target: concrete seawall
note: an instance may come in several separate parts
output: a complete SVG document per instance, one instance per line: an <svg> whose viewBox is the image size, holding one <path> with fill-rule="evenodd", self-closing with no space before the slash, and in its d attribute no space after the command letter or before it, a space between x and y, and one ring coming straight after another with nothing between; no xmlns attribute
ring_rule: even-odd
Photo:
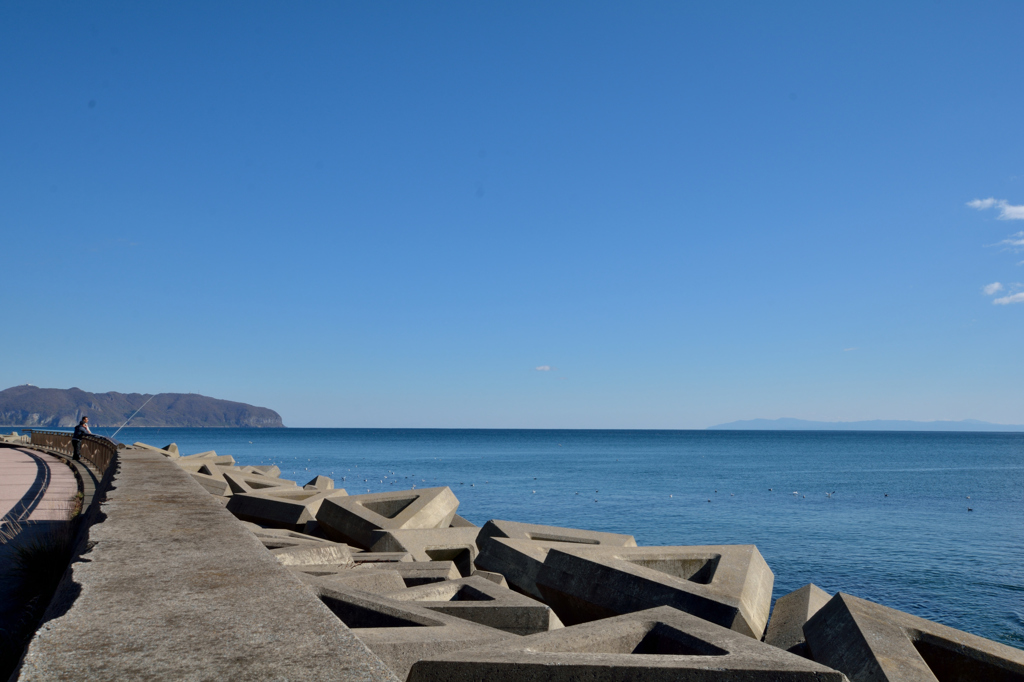
<svg viewBox="0 0 1024 682"><path fill-rule="evenodd" d="M99 456L105 472L84 522L79 548L13 679L272 679L449 682L544 680L551 682L685 681L818 682L989 680L1024 682L1023 651L840 592L832 596L810 583L771 604L774 574L754 545L638 546L634 536L493 519L480 529L458 515L459 501L448 486L351 495L321 475L302 485L282 478L276 465L238 465L232 456L211 451L182 456L174 444L160 448L140 443ZM33 440L60 437L33 431Z"/></svg>
<svg viewBox="0 0 1024 682"><path fill-rule="evenodd" d="M262 543L184 471L164 457L141 450L121 450L119 469L100 511L99 521L88 530L88 550L74 561L13 679L30 680L77 679L283 679L369 681L397 679L299 579L270 555Z"/></svg>

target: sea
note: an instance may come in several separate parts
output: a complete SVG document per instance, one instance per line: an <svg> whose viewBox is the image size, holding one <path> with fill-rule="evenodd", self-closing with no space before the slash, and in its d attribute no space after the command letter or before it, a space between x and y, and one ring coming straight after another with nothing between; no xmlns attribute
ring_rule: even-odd
<svg viewBox="0 0 1024 682"><path fill-rule="evenodd" d="M769 431L353 429L242 429L124 428L116 439L162 446L175 442L183 455L214 449L243 465L276 464L285 477L303 484L317 475L330 476L351 494L449 485L460 501L459 514L478 525L496 519L632 534L639 545L755 544L775 574L775 598L811 582L830 593L841 591L1019 648L1024 648L1024 433Z"/></svg>

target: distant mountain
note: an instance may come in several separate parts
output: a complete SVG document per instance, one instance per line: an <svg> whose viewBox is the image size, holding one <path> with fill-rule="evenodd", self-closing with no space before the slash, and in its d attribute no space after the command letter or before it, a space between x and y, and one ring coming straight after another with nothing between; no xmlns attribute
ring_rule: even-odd
<svg viewBox="0 0 1024 682"><path fill-rule="evenodd" d="M284 427L280 415L271 409L194 394L165 393L155 394L90 393L77 388L65 389L46 389L28 385L22 385L0 391L0 424L46 428L74 427L83 415L90 417L90 426L119 426L152 396L150 401L132 420L130 426L137 427Z"/></svg>
<svg viewBox="0 0 1024 682"><path fill-rule="evenodd" d="M958 431L981 432L1015 432L1024 431L1024 425L1011 425L995 424L978 420L940 421L878 420L843 422L834 422L814 421L789 418L741 420L709 427L708 430L841 430L864 431Z"/></svg>

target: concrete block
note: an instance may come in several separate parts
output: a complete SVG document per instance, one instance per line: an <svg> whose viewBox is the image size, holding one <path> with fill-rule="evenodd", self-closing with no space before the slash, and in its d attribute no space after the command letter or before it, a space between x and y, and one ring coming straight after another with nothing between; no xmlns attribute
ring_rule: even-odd
<svg viewBox="0 0 1024 682"><path fill-rule="evenodd" d="M408 588L388 594L389 598L401 601L413 601L425 608L475 622L518 635L530 635L563 627L562 623L548 606L498 585L482 577L471 577Z"/></svg>
<svg viewBox="0 0 1024 682"><path fill-rule="evenodd" d="M775 603L768 625L764 642L769 644L806 657L806 645L802 626L831 599L831 595L812 584L808 584L778 599Z"/></svg>
<svg viewBox="0 0 1024 682"><path fill-rule="evenodd" d="M754 545L731 545L676 547L575 547L563 545L549 550L536 581L544 602L552 607L565 624L575 624L660 606L670 606L760 640L768 620L774 576Z"/></svg>
<svg viewBox="0 0 1024 682"><path fill-rule="evenodd" d="M338 575L344 575L353 569L353 564L303 564L287 567L296 574L300 573L310 577L332 577Z"/></svg>
<svg viewBox="0 0 1024 682"><path fill-rule="evenodd" d="M334 489L334 480L328 477L318 475L303 486L305 490L317 490L326 491Z"/></svg>
<svg viewBox="0 0 1024 682"><path fill-rule="evenodd" d="M536 581L552 543L546 543L523 539L517 540L507 538L492 537L478 539L479 554L475 562L477 567L485 571L499 574L505 577L511 589L544 602L544 597L536 586Z"/></svg>
<svg viewBox="0 0 1024 682"><path fill-rule="evenodd" d="M191 473L203 473L207 475L211 475L208 468L204 469L206 465L200 461L192 462L179 462L177 464L182 469Z"/></svg>
<svg viewBox="0 0 1024 682"><path fill-rule="evenodd" d="M521 540L530 540L548 543L555 542L586 545L601 545L623 547L636 547L635 539L629 535L524 523L500 520L489 520L478 534L481 539L494 537Z"/></svg>
<svg viewBox="0 0 1024 682"><path fill-rule="evenodd" d="M258 538L262 539L273 538L298 543L330 543L331 541L307 535L306 533L282 528L266 528L250 522L243 521Z"/></svg>
<svg viewBox="0 0 1024 682"><path fill-rule="evenodd" d="M358 553L357 563L379 563L402 562L412 562L414 557L408 552L401 551L399 552L371 552L367 551Z"/></svg>
<svg viewBox="0 0 1024 682"><path fill-rule="evenodd" d="M162 455L171 459L178 459L180 455L177 450L176 446L173 452L159 448L140 442L135 442L132 446Z"/></svg>
<svg viewBox="0 0 1024 682"><path fill-rule="evenodd" d="M218 457L215 451L211 450L197 453L191 455L181 456L181 459L187 461L192 461L202 459L207 459L211 458L214 459Z"/></svg>
<svg viewBox="0 0 1024 682"><path fill-rule="evenodd" d="M1024 651L839 592L805 624L803 629L810 653L814 660L845 673L852 682L881 681L917 682L1024 681Z"/></svg>
<svg viewBox="0 0 1024 682"><path fill-rule="evenodd" d="M480 553L475 562L477 568L502 574L511 588L535 599L545 600L536 586L536 579L549 548L561 546L587 546L636 547L633 536L627 535L498 520L489 520L478 533L477 543Z"/></svg>
<svg viewBox="0 0 1024 682"><path fill-rule="evenodd" d="M220 472L220 476L226 481L234 494L244 494L258 492L264 490L279 488L297 488L297 483L284 479L278 479L234 471L236 472ZM216 465L214 469L220 469Z"/></svg>
<svg viewBox="0 0 1024 682"><path fill-rule="evenodd" d="M358 558L362 555L353 555L353 559L357 565L354 570L393 570L398 572L402 577L406 587L410 587L450 580L457 580L461 578L457 568L453 562L449 561L427 562L405 562L371 563L358 562Z"/></svg>
<svg viewBox="0 0 1024 682"><path fill-rule="evenodd" d="M413 664L407 682L519 682L523 680L543 680L547 682L618 682L625 680L652 682L846 682L846 678L839 672L670 607L658 607L605 620L425 658Z"/></svg>
<svg viewBox="0 0 1024 682"><path fill-rule="evenodd" d="M322 602L375 654L402 680L406 679L410 668L416 661L477 646L499 642L516 636L506 632L420 607L413 602L399 602L385 597L343 587L320 580L314 587Z"/></svg>
<svg viewBox="0 0 1024 682"><path fill-rule="evenodd" d="M293 547L314 546L318 546L324 542L330 542L318 539L302 540L298 539L268 536L257 536L263 545L268 549L277 549Z"/></svg>
<svg viewBox="0 0 1024 682"><path fill-rule="evenodd" d="M216 496L223 497L228 497L233 495L229 485L222 476L216 476L195 472L189 472L189 475L204 488L208 492Z"/></svg>
<svg viewBox="0 0 1024 682"><path fill-rule="evenodd" d="M485 578L498 585L508 588L509 586L504 576L499 573L479 570L474 570L472 574L473 576L477 576Z"/></svg>
<svg viewBox="0 0 1024 682"><path fill-rule="evenodd" d="M298 566L292 568L295 575L308 584L334 586L346 590L357 590L370 593L383 595L405 589L405 585L400 574L396 571L383 570L365 571L355 571L346 566L331 572L308 571L308 567Z"/></svg>
<svg viewBox="0 0 1024 682"><path fill-rule="evenodd" d="M382 530L448 528L460 503L448 487L441 487L352 496L339 499L331 499L321 506L315 518L330 539L368 549L373 543L372 531Z"/></svg>
<svg viewBox="0 0 1024 682"><path fill-rule="evenodd" d="M304 528L306 523L313 519L323 503L339 498L343 499L347 494L344 488L326 492L308 491L293 487L282 486L251 493L234 495L227 507L236 517L262 525L288 529L298 531Z"/></svg>
<svg viewBox="0 0 1024 682"><path fill-rule="evenodd" d="M180 463L179 466L183 469L191 473L197 473L212 477L218 480L224 480L223 477L224 470L215 466L211 466L201 462L194 462L190 463Z"/></svg>
<svg viewBox="0 0 1024 682"><path fill-rule="evenodd" d="M302 531L305 534L314 537L326 539L326 535L320 527L318 522L315 519L307 522Z"/></svg>
<svg viewBox="0 0 1024 682"><path fill-rule="evenodd" d="M161 448L165 451L174 455L180 455L177 445L175 443L171 443Z"/></svg>
<svg viewBox="0 0 1024 682"><path fill-rule="evenodd" d="M450 527L455 528L479 528L476 525L464 518L456 514L453 518L450 524Z"/></svg>
<svg viewBox="0 0 1024 682"><path fill-rule="evenodd" d="M198 464L195 472L221 479L226 470L230 470L223 467L219 467L214 464L212 465L203 463L205 464Z"/></svg>
<svg viewBox="0 0 1024 682"><path fill-rule="evenodd" d="M322 564L353 565L352 556L347 545L336 543L321 543L279 548L270 550L281 565L289 566Z"/></svg>
<svg viewBox="0 0 1024 682"><path fill-rule="evenodd" d="M281 475L281 469L271 464L262 464L258 466L249 466L239 467L239 471L246 473L255 474L258 476L265 476L268 478L279 478Z"/></svg>
<svg viewBox="0 0 1024 682"><path fill-rule="evenodd" d="M209 453L200 453L199 455L183 456L175 461L181 465L195 463L200 463L209 466L234 466L235 462L232 456L228 455L218 456L212 451Z"/></svg>
<svg viewBox="0 0 1024 682"><path fill-rule="evenodd" d="M261 529L253 531L254 535L269 549L275 549L287 547L292 547L326 544L335 544L328 540L307 536L303 533L281 529ZM279 534L271 531L281 531Z"/></svg>
<svg viewBox="0 0 1024 682"><path fill-rule="evenodd" d="M474 562L479 552L475 541L480 529L475 527L449 527L438 529L426 529L375 531L372 536L376 540L370 548L370 552L395 552L402 551L411 553L413 561L454 561L463 577L471 575L474 568Z"/></svg>

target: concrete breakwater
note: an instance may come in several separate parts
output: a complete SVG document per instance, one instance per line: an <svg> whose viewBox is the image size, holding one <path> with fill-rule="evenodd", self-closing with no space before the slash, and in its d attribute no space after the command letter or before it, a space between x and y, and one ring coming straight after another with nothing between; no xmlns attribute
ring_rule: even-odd
<svg viewBox="0 0 1024 682"><path fill-rule="evenodd" d="M810 584L770 604L774 574L754 546L638 547L632 536L493 520L478 528L458 516L459 501L447 486L351 496L320 475L303 486L283 479L275 466L249 467L212 452L182 457L174 446L156 448L139 443L123 451L99 521L89 531L89 549L72 565L43 625L31 642L19 674L23 679L162 677L201 679L216 677L448 680L688 680L869 680L1024 679L1024 652L841 593L831 596Z"/></svg>

